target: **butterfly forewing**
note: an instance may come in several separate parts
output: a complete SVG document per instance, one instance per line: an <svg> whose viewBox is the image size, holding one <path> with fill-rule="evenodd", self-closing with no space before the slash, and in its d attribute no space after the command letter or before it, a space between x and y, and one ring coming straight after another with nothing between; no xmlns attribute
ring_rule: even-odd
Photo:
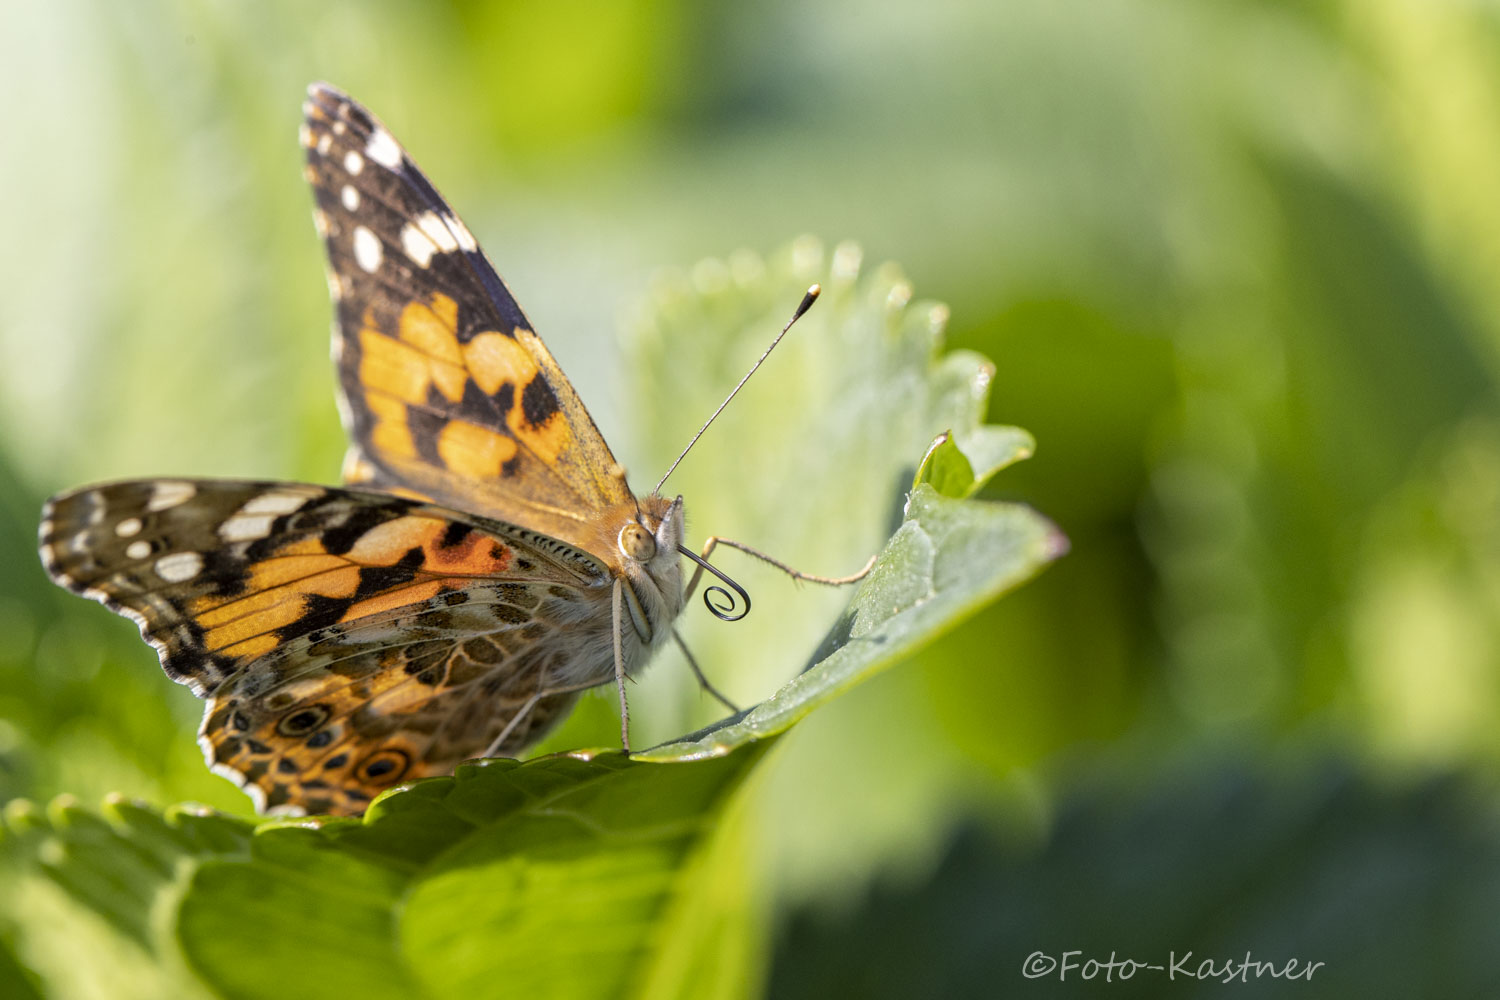
<svg viewBox="0 0 1500 1000"><path fill-rule="evenodd" d="M358 812L373 794L397 781L450 771L457 762L483 752L534 698L502 746L512 751L536 739L574 697L545 694L572 678L579 620L598 622L593 647L607 647L609 570L593 557L530 531L395 496L284 483L162 480L112 483L59 496L46 509L40 538L44 564L57 581L136 620L170 675L209 701L200 738L214 767L257 793L263 807L294 806L316 812Z"/></svg>
<svg viewBox="0 0 1500 1000"><path fill-rule="evenodd" d="M468 230L382 124L349 97L323 84L310 88L302 135L320 230L327 249L336 314L334 350L351 450L345 473L349 481L403 491L490 514L565 539L579 538L577 525L597 511L632 499L623 476L587 411Z"/></svg>

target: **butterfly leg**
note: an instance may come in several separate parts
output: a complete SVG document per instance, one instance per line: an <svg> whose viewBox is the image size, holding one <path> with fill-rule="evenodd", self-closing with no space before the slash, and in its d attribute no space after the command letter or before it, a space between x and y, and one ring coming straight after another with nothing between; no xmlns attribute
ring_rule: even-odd
<svg viewBox="0 0 1500 1000"><path fill-rule="evenodd" d="M826 577L804 573L768 555L741 543L717 536L711 536L707 541L700 557L706 561L717 545L722 544L750 555L782 571L793 579L834 586L852 584L862 579L872 570L878 556L872 555L863 568L855 573L841 577ZM700 564L695 570L684 590L684 604L688 601L694 592L704 570Z"/></svg>
<svg viewBox="0 0 1500 1000"><path fill-rule="evenodd" d="M622 604L623 582L617 578L614 582L612 593L612 628L613 652L615 675L619 696L621 716L621 740L623 752L628 755L630 751L629 738L629 717L625 683L626 679L622 646L622 633L623 623Z"/></svg>
<svg viewBox="0 0 1500 1000"><path fill-rule="evenodd" d="M672 633L673 637L683 654L700 686L729 709L733 713L737 713L741 710L709 682L677 630L673 628Z"/></svg>

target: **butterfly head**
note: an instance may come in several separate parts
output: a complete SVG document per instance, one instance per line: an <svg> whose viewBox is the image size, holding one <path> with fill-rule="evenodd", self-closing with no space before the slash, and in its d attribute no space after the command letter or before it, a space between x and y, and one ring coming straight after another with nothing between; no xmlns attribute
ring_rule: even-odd
<svg viewBox="0 0 1500 1000"><path fill-rule="evenodd" d="M616 537L619 564L651 624L650 634L661 636L682 607L681 559L678 550L683 540L684 526L683 500L680 495L673 500L654 494L642 499L621 524Z"/></svg>

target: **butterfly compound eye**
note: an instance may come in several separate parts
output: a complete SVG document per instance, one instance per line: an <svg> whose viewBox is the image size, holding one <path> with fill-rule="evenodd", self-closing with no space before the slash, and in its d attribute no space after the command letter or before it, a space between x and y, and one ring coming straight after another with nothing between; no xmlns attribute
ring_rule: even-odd
<svg viewBox="0 0 1500 1000"><path fill-rule="evenodd" d="M623 554L637 562L647 562L656 555L656 543L651 533L638 523L632 521L623 526L618 537L618 545Z"/></svg>

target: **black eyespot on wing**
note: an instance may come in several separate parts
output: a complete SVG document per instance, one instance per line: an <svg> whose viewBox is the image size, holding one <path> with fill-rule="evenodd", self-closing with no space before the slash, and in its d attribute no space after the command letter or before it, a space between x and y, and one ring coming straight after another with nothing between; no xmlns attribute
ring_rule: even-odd
<svg viewBox="0 0 1500 1000"><path fill-rule="evenodd" d="M329 717L331 713L329 707L320 704L297 710L283 717L277 724L277 732L284 736L293 737L304 736L319 728Z"/></svg>
<svg viewBox="0 0 1500 1000"><path fill-rule="evenodd" d="M357 768L358 773L367 780L383 784L393 783L399 780L410 766L410 761L405 752L398 749L386 747L370 755Z"/></svg>

